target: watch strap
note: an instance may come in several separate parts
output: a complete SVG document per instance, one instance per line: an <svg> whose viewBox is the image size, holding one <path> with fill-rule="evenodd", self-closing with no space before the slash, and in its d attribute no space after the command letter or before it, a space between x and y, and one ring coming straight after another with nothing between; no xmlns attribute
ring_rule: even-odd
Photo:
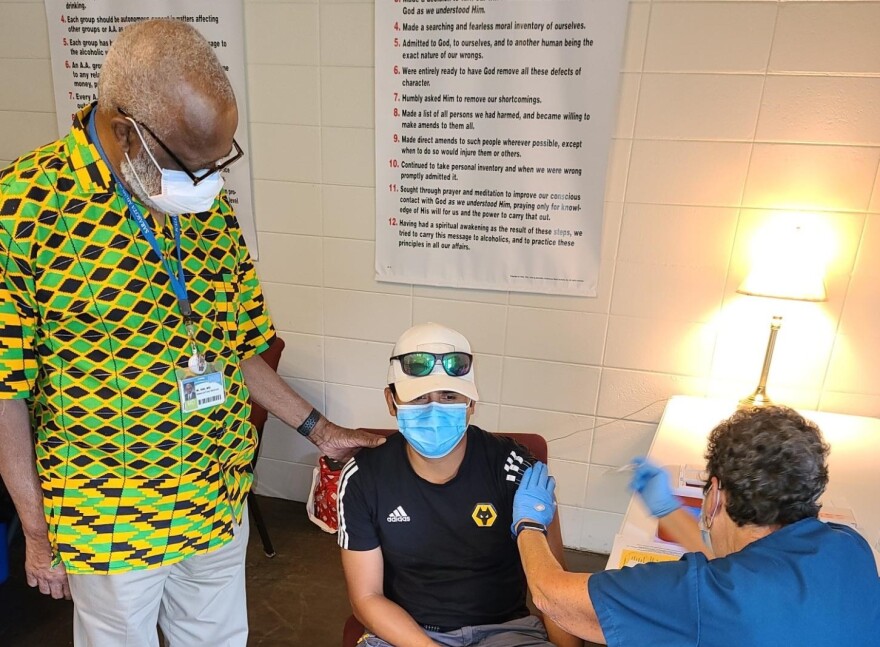
<svg viewBox="0 0 880 647"><path fill-rule="evenodd" d="M321 413L315 408L313 408L306 419L296 428L296 431L304 437L308 437L321 419Z"/></svg>
<svg viewBox="0 0 880 647"><path fill-rule="evenodd" d="M538 531L545 535L547 534L547 528L542 524L537 522L525 520L518 523L515 527L515 537L518 537L521 532L525 530L533 530Z"/></svg>

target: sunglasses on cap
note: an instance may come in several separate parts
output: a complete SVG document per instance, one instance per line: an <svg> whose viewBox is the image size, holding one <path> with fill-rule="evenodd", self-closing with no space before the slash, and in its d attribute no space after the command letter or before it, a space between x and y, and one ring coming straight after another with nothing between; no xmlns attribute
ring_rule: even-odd
<svg viewBox="0 0 880 647"><path fill-rule="evenodd" d="M398 360L405 375L416 377L428 376L434 369L437 361L439 360L446 374L453 377L461 377L470 372L473 358L471 354L463 352L434 353L421 351L417 351L391 357L391 361Z"/></svg>

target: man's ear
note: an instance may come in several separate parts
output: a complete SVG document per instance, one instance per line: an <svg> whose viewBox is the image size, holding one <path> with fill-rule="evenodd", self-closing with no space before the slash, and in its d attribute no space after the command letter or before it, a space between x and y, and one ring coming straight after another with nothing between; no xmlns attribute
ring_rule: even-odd
<svg viewBox="0 0 880 647"><path fill-rule="evenodd" d="M114 142L123 154L131 152L133 147L140 144L139 138L131 121L127 118L121 115L113 115L110 120L110 126Z"/></svg>
<svg viewBox="0 0 880 647"><path fill-rule="evenodd" d="M396 418L397 406L390 388L386 387L384 390L384 393L389 413L391 416Z"/></svg>

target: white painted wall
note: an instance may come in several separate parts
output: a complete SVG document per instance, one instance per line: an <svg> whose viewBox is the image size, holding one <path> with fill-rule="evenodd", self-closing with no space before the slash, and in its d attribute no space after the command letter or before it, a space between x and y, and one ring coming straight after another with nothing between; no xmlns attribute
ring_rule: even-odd
<svg viewBox="0 0 880 647"><path fill-rule="evenodd" d="M481 402L476 421L490 430L537 431L551 439L578 432L550 445L568 546L607 550L628 500L621 478L608 471L648 448L666 397L678 393L740 396L755 387L771 313L786 311L770 382L770 395L799 407L880 416L880 43L880 1L631 1L618 115L608 183L599 298L592 299L377 284L373 279L373 2L245 2L255 201L262 256L259 267L275 322L289 345L280 372L331 418L345 425L390 426L381 395L390 348L402 329L428 319L455 326L469 336L477 352ZM7 160L56 136L43 2L0 2L0 160ZM831 244L827 303L782 305L734 294L744 274L751 235L769 220L798 217L787 210L804 211ZM311 445L270 420L258 474L260 492L304 500L316 455Z"/></svg>

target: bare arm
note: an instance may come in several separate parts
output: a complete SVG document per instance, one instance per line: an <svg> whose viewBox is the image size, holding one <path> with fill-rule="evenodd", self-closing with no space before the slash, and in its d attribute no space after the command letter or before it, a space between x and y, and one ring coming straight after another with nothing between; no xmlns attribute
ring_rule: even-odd
<svg viewBox="0 0 880 647"><path fill-rule="evenodd" d="M583 642L580 638L569 633L548 616L544 616L543 621L550 641L557 647L583 647ZM564 549L558 512L548 528L547 541L552 555L563 570L565 569Z"/></svg>
<svg viewBox="0 0 880 647"><path fill-rule="evenodd" d="M714 554L702 540L702 535L697 522L692 515L681 507L664 516L659 518L658 522L664 533L688 552L701 552L709 559L714 559Z"/></svg>
<svg viewBox="0 0 880 647"><path fill-rule="evenodd" d="M347 584L350 602L355 615L365 626L368 630L391 644L418 647L433 647L437 645L404 609L384 596L383 585L384 562L381 547L366 551L342 550L342 563Z"/></svg>
<svg viewBox="0 0 880 647"><path fill-rule="evenodd" d="M561 627L572 634L596 643L607 644L588 593L587 584L590 577L589 573L572 573L564 571L551 551L547 540L542 533L526 530L519 534L518 544L523 565L535 605Z"/></svg>
<svg viewBox="0 0 880 647"><path fill-rule="evenodd" d="M241 369L249 392L254 401L293 428L300 426L306 419L312 410L313 406L292 389L258 354L241 362ZM384 438L366 432L340 427L322 417L308 437L325 455L338 460L345 460L355 453L358 448L378 446L384 442Z"/></svg>
<svg viewBox="0 0 880 647"><path fill-rule="evenodd" d="M70 598L66 572L62 563L52 567L53 555L48 536L48 528L45 518L42 490L36 468L36 461L27 405L25 400L0 400L0 473L14 503L21 522L26 541L25 569L28 585L56 598Z"/></svg>

